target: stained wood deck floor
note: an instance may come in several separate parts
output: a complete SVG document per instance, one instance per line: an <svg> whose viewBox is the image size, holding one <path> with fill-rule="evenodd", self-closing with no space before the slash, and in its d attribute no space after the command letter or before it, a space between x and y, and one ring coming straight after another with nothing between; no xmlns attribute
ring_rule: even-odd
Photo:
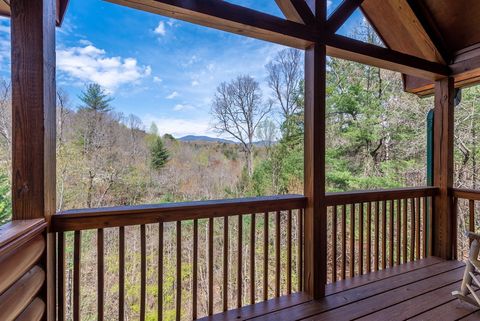
<svg viewBox="0 0 480 321"><path fill-rule="evenodd" d="M480 320L480 311L470 305L461 302L450 295L452 291L459 289L464 270L464 264L457 261L445 261L434 257L430 257L425 259L397 266L377 272L332 284L327 286L327 296L320 300L312 300L307 296L301 293L286 296L201 319L203 321L238 320L272 321L287 320L314 320L335 321L350 320L375 321L420 320L442 321L459 320Z"/></svg>

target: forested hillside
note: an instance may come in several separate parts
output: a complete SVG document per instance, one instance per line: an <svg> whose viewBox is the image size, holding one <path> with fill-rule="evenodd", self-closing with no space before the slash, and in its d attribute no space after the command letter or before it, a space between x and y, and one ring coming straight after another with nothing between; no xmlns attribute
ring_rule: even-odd
<svg viewBox="0 0 480 321"><path fill-rule="evenodd" d="M211 111L212 124L220 136L236 142L181 141L168 134L160 136L156 124L144 124L136 114L124 115L115 111L115 97L96 84L87 84L79 97L73 97L60 88L57 97L57 210L65 209L170 202L303 192L303 52L286 48L265 66L268 78L255 79L249 75L240 75L230 81L219 84L212 96ZM403 92L401 76L391 72L332 58L328 60L327 91L327 136L326 182L328 191L342 191L424 185L426 180L426 114L434 106L431 98L422 99ZM461 187L478 188L478 134L480 130L480 89L469 88L464 90L461 104L455 109L455 184ZM10 216L11 120L10 84L3 79L0 83L0 220L5 221ZM94 319L96 298L90 295L95 287L95 234L87 231L82 238L82 320ZM130 320L138 316L139 288L139 246L138 227L127 228L127 315ZM114 229L107 229L105 237L106 247L106 315L114 315L118 291L115 279L118 274L116 259L118 235ZM174 246L175 230L173 225L165 224L165 319L173 318L175 255ZM155 284L155 247L158 231L155 226L148 226L148 284ZM71 289L72 236L67 234L67 294ZM156 286L147 286L149 318L154 320ZM355 37L370 42L376 42L372 29L361 27ZM182 260L184 283L188 284L191 258L187 252ZM199 288L200 313L207 312L202 300L207 294L206 288ZM220 270L222 261L215 259L215 274ZM188 292L183 314L189 316ZM184 247L189 248L192 239L185 235ZM200 271L200 279L206 279L206 271ZM187 236L192 228L189 224L185 228ZM200 229L201 236L206 233L204 224ZM71 296L67 301L67 313L70 308ZM206 260L203 252L198 260ZM222 233L219 226L214 235ZM246 216L245 226L251 223Z"/></svg>

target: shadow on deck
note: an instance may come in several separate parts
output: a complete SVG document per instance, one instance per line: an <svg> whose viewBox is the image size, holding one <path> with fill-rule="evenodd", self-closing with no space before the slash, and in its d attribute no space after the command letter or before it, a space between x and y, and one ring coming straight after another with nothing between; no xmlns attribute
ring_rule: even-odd
<svg viewBox="0 0 480 321"><path fill-rule="evenodd" d="M345 320L376 320L380 321L411 320L480 320L480 311L472 306L461 302L450 295L452 291L459 289L464 270L464 263L456 261L445 261L434 257L430 257L425 259L396 266L391 268L327 285L327 296L320 300L311 300L307 295L300 293L285 296L201 319L202 321L213 320L320 320L338 321Z"/></svg>

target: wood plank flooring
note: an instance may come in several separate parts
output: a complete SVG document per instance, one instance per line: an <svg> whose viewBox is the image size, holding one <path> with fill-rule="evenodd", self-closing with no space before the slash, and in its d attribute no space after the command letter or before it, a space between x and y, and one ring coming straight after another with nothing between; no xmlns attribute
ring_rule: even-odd
<svg viewBox="0 0 480 321"><path fill-rule="evenodd" d="M450 295L452 291L459 289L464 270L464 263L456 261L445 261L434 257L430 257L425 259L400 265L387 269L328 285L326 290L327 296L320 300L311 300L305 294L299 293L274 299L239 309L232 310L201 319L203 321L246 320L264 321L297 320L334 321L351 320L374 321L426 320L439 321L470 320L480 320L480 310L461 302Z"/></svg>

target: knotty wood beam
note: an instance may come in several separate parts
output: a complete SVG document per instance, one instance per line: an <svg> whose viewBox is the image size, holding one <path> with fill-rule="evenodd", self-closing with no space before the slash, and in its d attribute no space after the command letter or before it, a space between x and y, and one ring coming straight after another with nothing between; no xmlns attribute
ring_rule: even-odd
<svg viewBox="0 0 480 321"><path fill-rule="evenodd" d="M459 51L454 54L453 63L449 65L451 76L455 81L454 88L460 88L473 85L480 81L480 45L477 44ZM404 89L408 92L414 93L420 96L424 96L431 95L434 91L434 82L413 76L404 75Z"/></svg>
<svg viewBox="0 0 480 321"><path fill-rule="evenodd" d="M12 110L12 207L14 220L44 218L49 222L56 209L56 124L55 49L55 0L11 0L11 44ZM55 319L55 235L47 232L47 251L42 261L47 273L46 284L43 288L41 295L47 304L47 320Z"/></svg>
<svg viewBox="0 0 480 321"><path fill-rule="evenodd" d="M442 78L449 75L450 71L447 66L389 49L366 43L340 35L326 35L325 42L327 46L327 54L331 56L348 60L354 61L365 64L420 77L426 79L434 80Z"/></svg>
<svg viewBox="0 0 480 321"><path fill-rule="evenodd" d="M433 255L446 259L450 259L454 258L454 246L455 242L452 240L456 237L455 228L456 218L452 217L454 212L452 209L452 199L449 195L449 191L453 185L453 152L454 148L453 144L454 124L454 83L453 78L449 77L438 81L435 84L434 128L434 159L433 168L434 186L439 187L439 193L434 198L432 230L433 240L432 247Z"/></svg>
<svg viewBox="0 0 480 321"><path fill-rule="evenodd" d="M193 0L108 0L110 2L178 19L213 28L272 42L287 46L303 49L311 45L316 38L315 34L312 29L304 25L227 2L218 0L203 0L199 1Z"/></svg>
<svg viewBox="0 0 480 321"><path fill-rule="evenodd" d="M410 7L432 42L435 46L437 50L443 58L444 62L448 64L451 60L451 52L449 52L448 47L441 33L438 29L435 22L432 17L428 10L423 1L415 0L407 0Z"/></svg>
<svg viewBox="0 0 480 321"><path fill-rule="evenodd" d="M326 46L320 42L317 42L305 50L305 99L304 166L304 194L307 198L304 221L304 283L305 291L311 296L316 299L324 296L327 270L327 221L325 195L325 137L326 93ZM316 16L316 25L319 29L325 26L326 8L326 0L312 0L311 5Z"/></svg>
<svg viewBox="0 0 480 321"><path fill-rule="evenodd" d="M331 15L328 19L327 24L327 28L330 33L335 33L346 21L361 4L362 4L363 0L344 0Z"/></svg>
<svg viewBox="0 0 480 321"><path fill-rule="evenodd" d="M287 19L295 22L300 23L307 25L310 25L314 23L315 19L314 15L305 1L306 0L275 0L277 4Z"/></svg>
<svg viewBox="0 0 480 321"><path fill-rule="evenodd" d="M338 35L331 35L323 36L322 31L326 28L317 28L300 24L223 1L215 0L204 0L200 1L190 0L107 0L111 2L206 26L251 37L281 44L292 47L304 49L312 45L315 40L327 44L327 53L332 56L421 77L432 80L443 78L449 74L448 67L416 57L361 42Z"/></svg>

